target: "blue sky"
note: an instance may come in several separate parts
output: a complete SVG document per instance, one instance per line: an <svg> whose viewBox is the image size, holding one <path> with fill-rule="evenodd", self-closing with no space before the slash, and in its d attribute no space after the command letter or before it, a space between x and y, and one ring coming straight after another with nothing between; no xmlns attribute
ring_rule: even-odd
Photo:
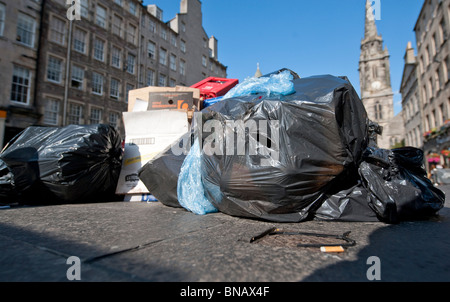
<svg viewBox="0 0 450 302"><path fill-rule="evenodd" d="M241 81L254 74L258 62L263 75L284 67L296 72L302 77L325 74L342 75L347 76L359 94L360 90L358 67L361 40L364 34L365 0L276 0L202 0L203 26L208 36L214 35L218 40L219 60L228 67L228 78L236 78ZM396 115L401 109L401 97L399 90L403 70L405 49L409 40L415 45L415 38L413 29L424 0L381 0L381 19L376 21L379 34L381 34L390 53L391 79L394 96L394 105ZM179 12L180 0L144 0L144 4L155 4L163 10L164 21L169 21Z"/></svg>

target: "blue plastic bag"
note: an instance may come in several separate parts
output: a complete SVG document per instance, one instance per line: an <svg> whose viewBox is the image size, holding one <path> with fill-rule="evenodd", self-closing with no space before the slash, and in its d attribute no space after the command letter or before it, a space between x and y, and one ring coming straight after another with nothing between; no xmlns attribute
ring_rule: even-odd
<svg viewBox="0 0 450 302"><path fill-rule="evenodd" d="M294 78L288 69L277 74L273 74L268 77L258 77L260 78L253 77L245 79L242 83L232 88L222 99L260 93L265 93L268 97L271 93L276 94L287 95L295 93L294 85L293 80Z"/></svg>
<svg viewBox="0 0 450 302"><path fill-rule="evenodd" d="M201 150L197 139L191 149L184 161L181 168L178 179L177 188L178 201L182 207L196 214L202 215L218 211L209 201L205 196L201 176Z"/></svg>
<svg viewBox="0 0 450 302"><path fill-rule="evenodd" d="M224 98L222 96L218 97L209 99L205 99L203 102L203 108L206 108L222 100Z"/></svg>

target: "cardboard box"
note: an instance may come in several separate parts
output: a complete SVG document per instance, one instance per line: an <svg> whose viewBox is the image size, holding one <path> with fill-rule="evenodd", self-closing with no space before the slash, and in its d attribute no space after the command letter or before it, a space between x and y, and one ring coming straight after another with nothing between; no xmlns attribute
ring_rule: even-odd
<svg viewBox="0 0 450 302"><path fill-rule="evenodd" d="M183 110L152 110L150 111L123 112L123 119L125 130L125 139L124 152L121 170L116 190L116 194L143 194L150 193L146 187L138 177L138 172L141 167L183 135L188 132L189 126L187 116L187 112Z"/></svg>
<svg viewBox="0 0 450 302"><path fill-rule="evenodd" d="M129 91L128 100L128 112L141 111L145 103L147 103L147 109L150 95L150 93L157 92L161 93L174 92L193 92L193 102L192 106L194 106L199 110L201 109L200 96L200 90L196 88L182 86L168 87L164 87L151 86L132 90ZM192 110L194 108L188 108Z"/></svg>
<svg viewBox="0 0 450 302"><path fill-rule="evenodd" d="M147 110L175 109L179 109L187 111L193 107L193 92L149 92L149 98Z"/></svg>

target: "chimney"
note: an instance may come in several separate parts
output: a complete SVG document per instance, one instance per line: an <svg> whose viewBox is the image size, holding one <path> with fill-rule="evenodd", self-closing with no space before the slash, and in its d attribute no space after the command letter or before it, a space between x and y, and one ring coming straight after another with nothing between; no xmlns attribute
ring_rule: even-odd
<svg viewBox="0 0 450 302"><path fill-rule="evenodd" d="M211 50L211 56L216 60L218 60L218 43L217 39L213 36L212 35L209 39L209 47Z"/></svg>
<svg viewBox="0 0 450 302"><path fill-rule="evenodd" d="M404 59L406 64L414 64L416 61L415 55L414 53L414 49L411 42L408 42Z"/></svg>

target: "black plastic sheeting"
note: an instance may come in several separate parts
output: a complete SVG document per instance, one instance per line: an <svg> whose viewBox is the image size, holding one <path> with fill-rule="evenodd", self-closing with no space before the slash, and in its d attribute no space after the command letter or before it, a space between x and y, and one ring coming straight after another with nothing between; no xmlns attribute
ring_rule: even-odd
<svg viewBox="0 0 450 302"><path fill-rule="evenodd" d="M409 147L391 150L379 149L376 144L376 137L382 133L382 128L369 120L363 105L347 78L326 75L304 78L293 77L295 93L287 96L256 94L225 99L201 111L201 131L194 133L202 140L202 180L206 197L221 212L234 216L280 222L300 222L309 219L344 221L380 221L395 223L403 220L420 219L436 214L443 206L445 199L444 193L432 185L423 168L423 151ZM173 207L181 207L177 200L177 178L186 155L174 155L169 148L141 168L139 176L154 196L164 204ZM277 121L278 127L267 126L265 130L240 129L246 132L245 154L240 153L235 139L233 152L227 153L226 138L231 133L237 138L239 129L230 132L230 121L272 121ZM256 155L249 152L250 144L267 140L265 145L260 145ZM187 141L186 137L195 136L193 131L175 143L181 145ZM216 126L204 130L209 120ZM216 135L211 139L214 130ZM223 136L217 135L223 131Z"/></svg>
<svg viewBox="0 0 450 302"><path fill-rule="evenodd" d="M108 200L114 195L121 167L122 154L121 139L117 131L111 126L102 124L94 125L71 125L64 127L46 127L32 126L27 128L9 142L0 155L0 202L16 202L27 204L78 203Z"/></svg>

